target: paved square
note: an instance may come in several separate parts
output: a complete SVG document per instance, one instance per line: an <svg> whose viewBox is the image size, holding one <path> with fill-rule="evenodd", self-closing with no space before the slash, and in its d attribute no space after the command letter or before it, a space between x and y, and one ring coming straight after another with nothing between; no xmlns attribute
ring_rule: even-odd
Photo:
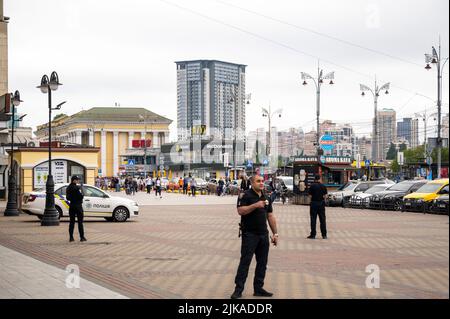
<svg viewBox="0 0 450 319"><path fill-rule="evenodd" d="M236 197L199 196L192 198L177 194L167 194L161 199L138 193L137 201L142 205L139 218L125 223L110 223L100 219L88 219L85 224L88 243L68 243L68 222L64 219L59 227L41 227L36 217L26 215L10 218L0 217L0 244L39 260L63 269L69 264L79 264L82 277L130 298L228 298L234 287L234 278L239 259L240 241L237 236L239 219L235 207ZM277 204L275 208L280 236L280 246L271 248L265 288L274 292L276 298L449 298L449 216L333 208L327 208L329 239L305 240L309 232L309 207ZM366 288L366 265L375 264L380 268L380 289ZM243 298L252 298L252 284L255 261L253 261Z"/></svg>

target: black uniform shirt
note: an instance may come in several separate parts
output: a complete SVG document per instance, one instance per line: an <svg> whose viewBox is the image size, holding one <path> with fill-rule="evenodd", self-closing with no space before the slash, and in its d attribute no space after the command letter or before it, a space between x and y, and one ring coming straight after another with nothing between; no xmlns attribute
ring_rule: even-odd
<svg viewBox="0 0 450 319"><path fill-rule="evenodd" d="M66 191L66 198L70 201L70 205L71 207L77 205L77 206L82 205L84 195L83 195L79 186L75 184L71 183L67 188Z"/></svg>
<svg viewBox="0 0 450 319"><path fill-rule="evenodd" d="M261 200L264 201L268 200L270 205L266 205L264 208L258 208L246 215L241 217L241 225L243 233L248 232L259 234L268 234L267 223L267 214L273 212L272 205L268 197L266 197L264 193L260 196L252 189L248 189L250 190L245 191L242 198L238 198L237 207L248 206L256 203Z"/></svg>
<svg viewBox="0 0 450 319"><path fill-rule="evenodd" d="M310 187L308 193L308 194L312 196L311 201L317 202L324 201L324 195L328 194L327 193L327 190L325 186L324 185L320 183L314 182Z"/></svg>

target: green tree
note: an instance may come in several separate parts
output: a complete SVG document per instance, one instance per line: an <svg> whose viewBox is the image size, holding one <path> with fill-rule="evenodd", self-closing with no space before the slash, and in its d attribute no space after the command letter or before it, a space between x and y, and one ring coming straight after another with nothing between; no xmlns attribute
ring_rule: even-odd
<svg viewBox="0 0 450 319"><path fill-rule="evenodd" d="M403 143L402 143L399 148L400 153L401 152L405 152L403 151L407 150L407 145Z"/></svg>
<svg viewBox="0 0 450 319"><path fill-rule="evenodd" d="M415 148L409 149L404 151L404 158L405 164L407 164L423 162L425 161L424 148L424 146L422 145Z"/></svg>
<svg viewBox="0 0 450 319"><path fill-rule="evenodd" d="M400 172L400 166L397 160L398 159L394 159L391 165L391 169L393 173L397 173Z"/></svg>
<svg viewBox="0 0 450 319"><path fill-rule="evenodd" d="M397 151L395 145L392 143L391 143L388 151L386 157L387 160L392 160L396 159L397 153Z"/></svg>
<svg viewBox="0 0 450 319"><path fill-rule="evenodd" d="M441 153L441 162L449 162L449 148L442 148ZM434 163L437 163L437 148L434 148L432 154L432 158Z"/></svg>
<svg viewBox="0 0 450 319"><path fill-rule="evenodd" d="M53 121L54 121L63 117L68 116L66 114L62 113L55 115L53 119Z"/></svg>

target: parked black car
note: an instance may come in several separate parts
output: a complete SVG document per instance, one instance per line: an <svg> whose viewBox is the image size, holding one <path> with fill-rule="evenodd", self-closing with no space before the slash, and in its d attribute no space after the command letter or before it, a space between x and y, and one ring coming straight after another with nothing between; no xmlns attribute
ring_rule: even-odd
<svg viewBox="0 0 450 319"><path fill-rule="evenodd" d="M401 182L392 186L386 190L378 193L371 197L369 204L369 208L374 209L390 210L401 211L403 206L403 197L418 190L422 186L428 182L426 180L412 181L409 180Z"/></svg>
<svg viewBox="0 0 450 319"><path fill-rule="evenodd" d="M442 214L449 214L449 194L445 194L440 196L432 202L431 207L430 205L429 210L431 213Z"/></svg>

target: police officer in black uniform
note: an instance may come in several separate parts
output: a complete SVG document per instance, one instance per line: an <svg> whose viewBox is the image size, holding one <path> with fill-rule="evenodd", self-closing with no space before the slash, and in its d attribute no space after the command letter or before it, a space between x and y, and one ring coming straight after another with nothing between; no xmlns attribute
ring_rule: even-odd
<svg viewBox="0 0 450 319"><path fill-rule="evenodd" d="M69 228L70 242L74 242L73 231L74 233L75 217L78 222L78 228L80 237L80 241L86 241L86 238L84 236L83 217L83 210L82 205L84 196L81 190L80 186L76 185L80 178L77 176L72 176L71 180L71 184L67 187L66 194L67 199L70 201L69 213L70 219Z"/></svg>
<svg viewBox="0 0 450 319"><path fill-rule="evenodd" d="M267 227L267 220L273 233L272 242L274 245L278 245L278 238L276 220L273 213L272 204L263 192L264 187L263 178L259 175L250 177L251 189L245 191L242 197L238 199L237 207L238 213L241 217L241 221L242 241L240 262L235 279L235 289L231 297L233 299L241 298L245 283L253 256L254 254L256 258L256 263L255 275L253 283L254 291L254 296L267 297L271 297L273 294L263 289L268 259L269 247L269 233Z"/></svg>
<svg viewBox="0 0 450 319"><path fill-rule="evenodd" d="M326 217L325 214L325 197L327 193L327 189L320 181L320 175L315 175L314 181L309 188L308 193L311 197L310 208L310 213L311 231L310 236L306 237L309 239L315 239L316 235L316 226L317 216L319 216L320 224L320 228L323 239L327 239Z"/></svg>

